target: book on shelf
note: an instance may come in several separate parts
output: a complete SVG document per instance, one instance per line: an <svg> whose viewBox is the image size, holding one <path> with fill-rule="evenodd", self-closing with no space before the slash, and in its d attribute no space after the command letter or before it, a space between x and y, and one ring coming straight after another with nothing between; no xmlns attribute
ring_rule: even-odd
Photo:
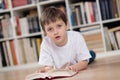
<svg viewBox="0 0 120 80"><path fill-rule="evenodd" d="M99 21L99 16L97 4L96 2L92 2L92 6L95 19L96 22Z"/></svg>
<svg viewBox="0 0 120 80"><path fill-rule="evenodd" d="M12 33L13 35L11 28L12 28L10 15L7 13L6 13L0 16L0 32L1 30L0 34L1 32L4 38L12 37Z"/></svg>
<svg viewBox="0 0 120 80"><path fill-rule="evenodd" d="M120 18L120 6L119 3L120 5L120 0L116 0L117 6L119 16Z"/></svg>
<svg viewBox="0 0 120 80"><path fill-rule="evenodd" d="M4 43L0 42L0 50L1 54L0 52L1 60L2 67L3 67L7 66L6 57L5 59L5 54L3 46L3 44Z"/></svg>
<svg viewBox="0 0 120 80"><path fill-rule="evenodd" d="M13 61L14 65L18 65L18 59L15 48L15 42L16 41L12 40L10 42L11 52L12 50Z"/></svg>
<svg viewBox="0 0 120 80"><path fill-rule="evenodd" d="M81 13L83 24L86 24L87 22L85 18L85 12L84 3L82 1L80 4Z"/></svg>
<svg viewBox="0 0 120 80"><path fill-rule="evenodd" d="M0 10L6 9L6 5L4 1L5 0L0 0Z"/></svg>
<svg viewBox="0 0 120 80"><path fill-rule="evenodd" d="M91 22L95 22L95 16L94 9L93 4L94 6L93 2L90 2L88 3L89 7L90 14Z"/></svg>
<svg viewBox="0 0 120 80"><path fill-rule="evenodd" d="M120 48L120 31L116 31L118 32L115 32L116 38L118 44L119 50Z"/></svg>
<svg viewBox="0 0 120 80"><path fill-rule="evenodd" d="M23 45L25 54L25 58L27 63L32 63L37 61L37 58L36 55L37 57L36 53L37 55L35 47L35 43L31 42L31 39L27 38L22 39L23 41Z"/></svg>
<svg viewBox="0 0 120 80"><path fill-rule="evenodd" d="M91 19L91 15L90 17L91 14L90 11L90 7L89 3L91 2L85 2L85 7L86 15L88 23L92 23Z"/></svg>
<svg viewBox="0 0 120 80"><path fill-rule="evenodd" d="M20 17L18 16L15 17L16 23L16 28L17 26L16 31L17 36L18 35L22 35L22 31L20 30L22 30L20 24Z"/></svg>
<svg viewBox="0 0 120 80"><path fill-rule="evenodd" d="M118 9L117 5L117 1L115 0L110 0L112 1L112 5L114 14L114 18L118 18L119 17L118 12L118 11L117 7Z"/></svg>
<svg viewBox="0 0 120 80"><path fill-rule="evenodd" d="M117 27L116 27L109 29L110 32L114 32L120 30L120 26L119 26Z"/></svg>
<svg viewBox="0 0 120 80"><path fill-rule="evenodd" d="M2 56L0 54L0 69L2 66Z"/></svg>
<svg viewBox="0 0 120 80"><path fill-rule="evenodd" d="M13 66L15 63L15 58L18 60L15 53L14 56L12 51L14 50L12 48L14 47L10 47L14 44L9 44L12 42L10 41L3 41L5 42L1 42L0 45L0 51L1 55L0 53L1 59L0 63L2 63L1 67L9 66Z"/></svg>
<svg viewBox="0 0 120 80"><path fill-rule="evenodd" d="M84 24L89 23L87 24L92 23L100 20L99 19L98 17L100 17L98 15L97 6L95 1L86 1L84 2L74 3L70 5L70 9L71 7L70 12L71 22L73 26Z"/></svg>
<svg viewBox="0 0 120 80"><path fill-rule="evenodd" d="M78 24L76 25L81 25L82 23L82 18L81 14L82 16L80 6L75 6L75 10L77 22Z"/></svg>
<svg viewBox="0 0 120 80"><path fill-rule="evenodd" d="M3 34L2 29L1 20L0 22L0 39L4 37Z"/></svg>
<svg viewBox="0 0 120 80"><path fill-rule="evenodd" d="M18 46L19 54L19 60L20 64L30 63L34 63L34 62L38 61L39 52L38 51L38 45L40 50L40 46L41 42L39 40L39 46L37 40L41 39L39 38L22 38L24 39L19 39L18 42L19 48Z"/></svg>
<svg viewBox="0 0 120 80"><path fill-rule="evenodd" d="M108 31L108 27L104 27L103 30L105 37L106 50L108 51L112 50L112 45L110 39L110 37Z"/></svg>
<svg viewBox="0 0 120 80"><path fill-rule="evenodd" d="M101 25L92 25L94 26L82 27L79 29L82 33L83 32L90 31L102 28L99 26Z"/></svg>
<svg viewBox="0 0 120 80"><path fill-rule="evenodd" d="M11 0L0 0L0 10L7 9L11 8Z"/></svg>
<svg viewBox="0 0 120 80"><path fill-rule="evenodd" d="M29 34L29 30L28 32L29 28L28 22L26 17L24 17L19 19L20 23L21 33L23 35Z"/></svg>
<svg viewBox="0 0 120 80"><path fill-rule="evenodd" d="M6 42L2 42L3 47L2 45L4 53L7 66L10 66L10 63L8 53Z"/></svg>
<svg viewBox="0 0 120 80"><path fill-rule="evenodd" d="M39 54L37 46L37 38L32 38L30 39L31 43L31 46L34 52L35 58L37 62L39 60L39 56L38 58Z"/></svg>
<svg viewBox="0 0 120 80"><path fill-rule="evenodd" d="M55 79L68 78L75 76L78 72L74 72L70 70L69 70L55 69L57 70L52 70L45 73L34 73L27 75L25 80L51 80Z"/></svg>
<svg viewBox="0 0 120 80"><path fill-rule="evenodd" d="M107 19L106 12L107 11L105 5L105 1L104 0L101 0L99 1L100 7L101 12L100 10L101 14L102 20L106 20Z"/></svg>
<svg viewBox="0 0 120 80"><path fill-rule="evenodd" d="M114 50L118 50L118 46L116 41L114 32L109 32L109 34L111 42L112 45Z"/></svg>
<svg viewBox="0 0 120 80"><path fill-rule="evenodd" d="M12 0L12 6L15 7L26 5L28 4L27 0Z"/></svg>
<svg viewBox="0 0 120 80"><path fill-rule="evenodd" d="M118 18L119 16L119 8L118 10L119 4L118 5L117 0L100 0L99 3L100 3L100 7L102 16L102 19L105 20L114 18Z"/></svg>
<svg viewBox="0 0 120 80"><path fill-rule="evenodd" d="M20 64L24 64L27 63L25 53L25 49L27 48L24 48L25 42L24 44L23 39L19 39L18 42L19 47L18 48L19 56L19 60Z"/></svg>
<svg viewBox="0 0 120 80"><path fill-rule="evenodd" d="M26 10L28 11L23 10L22 12L17 11L19 12L16 12L16 17L15 15L16 19L16 34L19 35L27 35L31 33L40 32L40 26L39 22L38 15L36 8L32 9L28 10L30 11Z"/></svg>
<svg viewBox="0 0 120 80"><path fill-rule="evenodd" d="M11 66L15 65L14 64L13 61L13 57L11 51L11 47L9 46L11 46L9 41L6 41L6 45L8 54L10 65Z"/></svg>
<svg viewBox="0 0 120 80"><path fill-rule="evenodd" d="M118 26L113 28L112 28L108 30L109 35L111 42L112 45L114 50L118 50L119 49L117 41L117 37L115 33L119 31L120 30L120 26Z"/></svg>
<svg viewBox="0 0 120 80"><path fill-rule="evenodd" d="M38 55L41 55L40 54L40 52L42 40L41 38L37 38L36 41L37 45ZM40 56L38 56L38 57L39 57Z"/></svg>
<svg viewBox="0 0 120 80"><path fill-rule="evenodd" d="M71 19L71 24L72 26L76 26L78 23L77 24L77 19L75 11L75 9L72 5L70 9L69 7L70 19L71 17L70 21Z"/></svg>
<svg viewBox="0 0 120 80"><path fill-rule="evenodd" d="M90 30L95 33L90 33L88 30L89 34L84 34L83 32L83 35L89 50L93 50L97 53L105 51L103 49L103 45L102 36L101 32L96 31L98 32L94 32L94 30Z"/></svg>

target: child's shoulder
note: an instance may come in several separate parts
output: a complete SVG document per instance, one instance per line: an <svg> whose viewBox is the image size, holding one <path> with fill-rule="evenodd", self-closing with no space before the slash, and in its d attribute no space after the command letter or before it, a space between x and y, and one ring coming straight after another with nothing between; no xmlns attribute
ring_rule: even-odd
<svg viewBox="0 0 120 80"><path fill-rule="evenodd" d="M51 39L49 37L45 36L43 39L42 44L47 45L52 43Z"/></svg>
<svg viewBox="0 0 120 80"><path fill-rule="evenodd" d="M81 33L77 31L68 31L68 35L77 36L79 35L80 37Z"/></svg>

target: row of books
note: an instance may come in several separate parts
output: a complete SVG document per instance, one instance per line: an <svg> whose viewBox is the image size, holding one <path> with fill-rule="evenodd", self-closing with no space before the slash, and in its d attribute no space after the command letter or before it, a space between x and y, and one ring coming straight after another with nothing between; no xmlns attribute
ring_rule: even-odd
<svg viewBox="0 0 120 80"><path fill-rule="evenodd" d="M10 7L10 0L0 0L0 10L9 9Z"/></svg>
<svg viewBox="0 0 120 80"><path fill-rule="evenodd" d="M42 39L40 38L22 38L24 39L20 39L17 41L17 45L14 40L4 42L0 42L0 62L1 66L0 67L10 66L19 65L25 64L28 63L33 63L38 61L40 48L41 43Z"/></svg>
<svg viewBox="0 0 120 80"><path fill-rule="evenodd" d="M80 31L83 35L89 50L93 50L97 53L105 52L104 51L103 44L102 35L100 29L100 25L96 25L92 26L80 28Z"/></svg>
<svg viewBox="0 0 120 80"><path fill-rule="evenodd" d="M105 20L114 18L118 18L120 14L120 0L99 0L100 6L100 10L102 11L100 11L102 15L102 19Z"/></svg>
<svg viewBox="0 0 120 80"><path fill-rule="evenodd" d="M40 32L41 29L40 28L38 17L39 16L31 16L19 18L21 17L17 16L16 15L17 29L17 35L24 35L32 33Z"/></svg>
<svg viewBox="0 0 120 80"><path fill-rule="evenodd" d="M6 14L0 16L0 38L4 38L13 37L13 29L12 28L10 15L6 13Z"/></svg>
<svg viewBox="0 0 120 80"><path fill-rule="evenodd" d="M106 43L105 41L106 44L106 47L108 51L111 50L116 50L120 49L120 26L116 26L118 27L111 28L109 29L108 27L104 27L105 39Z"/></svg>
<svg viewBox="0 0 120 80"><path fill-rule="evenodd" d="M31 4L35 4L42 1L48 1L46 0L12 0L12 3L13 7L23 6L24 5Z"/></svg>
<svg viewBox="0 0 120 80"><path fill-rule="evenodd" d="M83 2L80 2L76 4L71 5L70 7L71 9L70 8L71 12L71 20L72 26L75 26L83 24L87 24L88 22L88 24L99 21L99 17L98 12L97 5L95 1L87 1Z"/></svg>
<svg viewBox="0 0 120 80"><path fill-rule="evenodd" d="M36 33L41 31L39 23L38 16L31 16L19 18L19 16L16 16L16 34L19 35L26 35L32 33ZM0 38L6 38L13 37L14 33L13 32L13 27L11 19L9 15L10 14L5 14L1 16L0 17ZM3 16L8 16L6 18Z"/></svg>
<svg viewBox="0 0 120 80"><path fill-rule="evenodd" d="M35 4L39 2L45 1L49 1L47 0L0 0L0 10L9 9L12 7L17 7L30 4ZM12 2L12 6L11 4Z"/></svg>

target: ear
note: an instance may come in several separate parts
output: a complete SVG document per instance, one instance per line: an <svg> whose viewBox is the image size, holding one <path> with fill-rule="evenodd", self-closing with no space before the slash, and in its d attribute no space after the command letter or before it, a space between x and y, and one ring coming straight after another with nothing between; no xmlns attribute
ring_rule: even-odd
<svg viewBox="0 0 120 80"><path fill-rule="evenodd" d="M66 25L66 30L69 30L70 28L68 21Z"/></svg>
<svg viewBox="0 0 120 80"><path fill-rule="evenodd" d="M45 36L47 35L46 31L43 30L44 37Z"/></svg>

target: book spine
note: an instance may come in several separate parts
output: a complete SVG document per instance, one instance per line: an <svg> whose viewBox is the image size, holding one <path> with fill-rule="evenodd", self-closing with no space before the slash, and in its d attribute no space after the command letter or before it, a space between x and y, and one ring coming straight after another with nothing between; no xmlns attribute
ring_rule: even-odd
<svg viewBox="0 0 120 80"><path fill-rule="evenodd" d="M2 60L2 65L3 67L7 66L7 63L5 57L4 49L1 41L0 44L0 54L2 59L1 62Z"/></svg>
<svg viewBox="0 0 120 80"><path fill-rule="evenodd" d="M10 41L10 44L12 53L14 65L17 65L18 64L17 55L16 54L14 41L12 41L14 40Z"/></svg>

